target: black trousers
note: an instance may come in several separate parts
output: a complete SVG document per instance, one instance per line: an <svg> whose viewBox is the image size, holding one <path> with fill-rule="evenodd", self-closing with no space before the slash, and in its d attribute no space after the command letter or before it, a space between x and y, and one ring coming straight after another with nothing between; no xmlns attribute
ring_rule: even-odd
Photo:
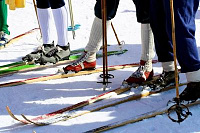
<svg viewBox="0 0 200 133"><path fill-rule="evenodd" d="M149 16L150 8L150 0L133 0L134 4L135 4L136 8L137 21L141 23L150 23L149 17L150 15ZM110 20L114 18L116 14L118 8L119 2L121 0L107 0L107 19ZM94 7L95 12L95 16L101 19L102 15L101 17L101 0L96 0L95 9Z"/></svg>
<svg viewBox="0 0 200 133"><path fill-rule="evenodd" d="M37 8L42 8L43 9L52 7L50 8L55 9L56 9L61 7L65 5L65 4L64 0L37 0Z"/></svg>

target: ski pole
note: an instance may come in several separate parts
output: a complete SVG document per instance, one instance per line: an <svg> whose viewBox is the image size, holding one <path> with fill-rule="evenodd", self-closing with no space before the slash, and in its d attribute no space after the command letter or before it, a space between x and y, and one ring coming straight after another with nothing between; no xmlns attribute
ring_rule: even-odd
<svg viewBox="0 0 200 133"><path fill-rule="evenodd" d="M120 41L114 27L113 23L111 21L111 26L115 35L116 39L121 50L122 50L122 45L126 43L123 41L120 42Z"/></svg>
<svg viewBox="0 0 200 133"><path fill-rule="evenodd" d="M106 26L107 18L107 9L106 0L101 0L102 14L102 36L103 40L102 38L103 46L103 74L102 74L99 76L104 79L103 80L102 82L98 82L98 83L102 83L103 85L103 90L105 91L106 88L108 83L112 83L110 82L108 82L108 78L113 78L114 76L110 74L108 74L108 67L107 52L107 24Z"/></svg>
<svg viewBox="0 0 200 133"><path fill-rule="evenodd" d="M71 0L68 0L69 9L70 15L71 24L72 30L73 39L75 39L75 35L74 24L73 12L72 8L72 4Z"/></svg>
<svg viewBox="0 0 200 133"><path fill-rule="evenodd" d="M42 38L42 34L39 21L38 17L37 8L35 0L33 0L33 4L34 6L35 12L37 19L38 24L40 31L41 36Z"/></svg>
<svg viewBox="0 0 200 133"><path fill-rule="evenodd" d="M172 106L168 109L168 116L173 122L177 122L179 123L185 120L188 116L188 115L192 114L189 111L188 107L187 106L180 103L179 91L178 74L177 63L176 46L176 41L175 28L175 24L174 11L173 0L170 0L170 6L171 20L172 36L173 51L174 57L175 74L175 78L176 94L176 99L175 97L174 101L176 104ZM178 119L175 119L170 116L170 115L172 111L175 111L177 115ZM185 111L184 109L185 107Z"/></svg>

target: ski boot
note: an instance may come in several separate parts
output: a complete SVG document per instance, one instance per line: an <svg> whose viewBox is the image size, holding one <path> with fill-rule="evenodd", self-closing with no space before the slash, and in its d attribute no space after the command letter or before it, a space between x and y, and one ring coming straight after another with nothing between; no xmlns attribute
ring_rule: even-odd
<svg viewBox="0 0 200 133"><path fill-rule="evenodd" d="M33 60L38 60L43 54L52 53L55 51L56 51L56 47L54 46L54 42L50 43L52 44L42 44L44 45L37 48L37 49L24 57L22 57L22 60L28 62L35 61Z"/></svg>
<svg viewBox="0 0 200 133"><path fill-rule="evenodd" d="M199 97L200 99L200 82L191 82L187 84L187 86L183 92L181 93L179 99L180 97L180 102L185 101L192 102L190 103L195 102Z"/></svg>
<svg viewBox="0 0 200 133"><path fill-rule="evenodd" d="M35 60L35 63L39 63L40 65L44 65L48 63L52 63L54 64L58 62L58 61L69 60L70 52L70 47L69 45L65 46L61 46L57 45L56 47L48 51L43 52L43 53L40 57L39 59Z"/></svg>
<svg viewBox="0 0 200 133"><path fill-rule="evenodd" d="M84 52L78 60L77 60L73 63L69 65L68 65L65 67L63 69L65 73L68 73L69 71L76 72L76 73L83 70L94 70L96 66L96 61L90 62L88 62L86 61L89 56L90 56L90 52Z"/></svg>
<svg viewBox="0 0 200 133"><path fill-rule="evenodd" d="M3 45L4 45L9 42L9 35L5 33L2 31L0 31L0 46Z"/></svg>
<svg viewBox="0 0 200 133"><path fill-rule="evenodd" d="M140 65L136 71L127 79L123 81L122 85L127 84L132 86L136 85L140 85L144 82L152 79L153 75L153 69L150 71L147 70L149 66L150 66L148 62L141 60L140 63Z"/></svg>
<svg viewBox="0 0 200 133"><path fill-rule="evenodd" d="M175 85L175 75L174 73L176 72L172 71L167 72L163 71L161 75L156 80L149 83L148 86L154 91L158 91L166 87L173 86Z"/></svg>

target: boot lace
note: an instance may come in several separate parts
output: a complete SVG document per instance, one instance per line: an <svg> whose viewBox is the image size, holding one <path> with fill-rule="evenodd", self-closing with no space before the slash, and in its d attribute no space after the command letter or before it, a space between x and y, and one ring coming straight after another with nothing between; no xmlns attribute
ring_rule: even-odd
<svg viewBox="0 0 200 133"><path fill-rule="evenodd" d="M72 66L76 66L84 62L84 60L85 62L88 57L89 57L90 53L88 52L84 52L78 60L76 60L73 64L72 62Z"/></svg>
<svg viewBox="0 0 200 133"><path fill-rule="evenodd" d="M145 76L144 74L146 70L146 66L140 65L138 69L131 75L131 77L140 78L141 77L145 77Z"/></svg>

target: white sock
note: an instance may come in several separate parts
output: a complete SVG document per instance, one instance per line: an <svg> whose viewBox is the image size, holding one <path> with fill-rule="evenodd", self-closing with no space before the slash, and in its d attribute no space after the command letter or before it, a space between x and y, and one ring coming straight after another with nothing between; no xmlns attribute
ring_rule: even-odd
<svg viewBox="0 0 200 133"><path fill-rule="evenodd" d="M102 20L96 17L95 16L93 23L90 34L89 41L86 47L85 46L85 51L91 52L94 54L90 54L92 55L88 58L88 62L92 62L92 61L96 60L96 51L97 53L102 45ZM107 20L107 30L110 27L111 23L110 19L108 22ZM94 55L95 52L95 57Z"/></svg>
<svg viewBox="0 0 200 133"><path fill-rule="evenodd" d="M141 24L141 39L142 49L141 60L142 60L146 61L151 60L153 59L155 55L154 48L154 43L153 34L151 29L150 24Z"/></svg>
<svg viewBox="0 0 200 133"><path fill-rule="evenodd" d="M200 68L199 70L191 72L187 72L186 75L187 81L190 82L200 82Z"/></svg>
<svg viewBox="0 0 200 133"><path fill-rule="evenodd" d="M145 64L146 70L149 72L151 72L153 68L152 67L152 60L147 60Z"/></svg>
<svg viewBox="0 0 200 133"><path fill-rule="evenodd" d="M96 52L90 52L90 53L89 57L85 60L88 62L94 62L96 59Z"/></svg>
<svg viewBox="0 0 200 133"><path fill-rule="evenodd" d="M175 61L170 61L168 62L162 62L162 66L164 71L167 72L171 71L175 71L174 62Z"/></svg>
<svg viewBox="0 0 200 133"><path fill-rule="evenodd" d="M39 21L42 34L43 43L45 44L49 44L53 42L52 33L51 35L52 30L51 26L52 18L52 13L50 8L43 9L39 8L37 8L38 16Z"/></svg>
<svg viewBox="0 0 200 133"><path fill-rule="evenodd" d="M58 45L62 46L66 46L68 43L68 36L67 38L68 34L67 35L68 31L67 30L68 26L68 16L66 6L62 6L61 8L53 9L52 10L54 18L54 20L56 27L58 39Z"/></svg>

